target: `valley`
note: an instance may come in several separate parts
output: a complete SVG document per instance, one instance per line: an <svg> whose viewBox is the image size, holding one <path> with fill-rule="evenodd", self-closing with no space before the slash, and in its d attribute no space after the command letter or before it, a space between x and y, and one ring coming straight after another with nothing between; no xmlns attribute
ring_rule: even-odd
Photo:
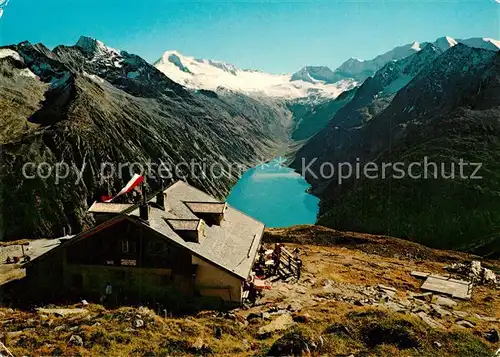
<svg viewBox="0 0 500 357"><path fill-rule="evenodd" d="M247 356L317 355L334 356L498 356L500 319L499 291L500 157L500 42L487 38L456 40L450 37L400 46L364 62L351 58L335 69L308 65L291 74L275 74L168 51L152 64L135 54L113 49L97 39L83 36L73 45L58 45L52 49L25 41L0 48L0 203L3 208L0 223L0 325L0 340L14 355ZM438 178L438 164L430 176L376 177L343 175L342 170L325 177L324 164L421 164L425 158L437 163L481 163L480 180L450 177L450 164ZM421 275L466 287L467 296L425 288ZM134 176L144 180L140 190L129 188ZM303 162L314 162L304 172ZM47 295L37 298L42 286Z"/></svg>
<svg viewBox="0 0 500 357"><path fill-rule="evenodd" d="M498 258L498 234L496 230L498 219L498 166L496 157L499 151L497 142L499 121L498 110L498 52L473 48L459 44L441 53L437 47L429 45L416 54L394 63L387 64L358 88L352 100L336 113L325 128L303 146L297 153L292 167L301 170L303 162L313 162L311 171L304 173L321 199L318 223L341 229L393 235L420 242L433 247L470 251ZM338 185L340 172L336 172L334 177L322 178L320 174L322 167L329 163L349 163L353 165L357 162L379 166L396 163L421 167L418 172L372 179L368 176L352 177ZM482 174L478 180L468 179L471 170L460 178L450 163L480 163ZM422 163L429 161L435 163L425 168ZM395 92L394 86L402 86Z"/></svg>
<svg viewBox="0 0 500 357"><path fill-rule="evenodd" d="M249 356L264 357L500 357L500 63L499 0L438 2L434 1L123 1L80 2L0 0L0 357L70 356L91 357Z"/></svg>
<svg viewBox="0 0 500 357"><path fill-rule="evenodd" d="M62 46L50 51L42 45L21 44L9 49L19 55L0 58L2 69L2 105L3 109L2 168L2 207L10 207L3 213L2 239L14 239L24 237L51 237L79 231L92 224L86 212L88 206L102 195L122 186L134 173L126 165L123 173L108 174L106 163L127 163L146 166L148 162L166 166L162 175L158 172L147 180L151 191L161 186L161 180L172 180L174 175L183 176L205 190L221 198L227 194L241 172L236 169L254 166L258 160L269 159L280 153L287 140L291 117L279 103L266 103L237 93L225 92L218 93L190 91L173 82L137 56L117 52L94 40L82 38L77 46L69 47ZM58 162L65 162L79 170L71 173L59 184L53 176L49 179L23 177L23 168L26 162L36 165L46 162L53 166ZM209 167L216 164L217 181L201 174L190 176L189 167L175 169L180 162L203 164ZM83 183L75 187L81 170ZM32 75L24 76L20 71L28 71Z"/></svg>
<svg viewBox="0 0 500 357"><path fill-rule="evenodd" d="M455 39L446 36L433 42L411 43L394 49L367 61L349 60L333 71L324 66L306 66L292 74L277 75L251 69L241 69L229 63L186 56L176 51L167 51L153 66L136 55L111 48L97 40L82 36L74 46L56 46L52 51L41 44L22 43L0 49L2 108L2 204L10 206L0 229L3 239L50 237L77 232L94 224L86 211L92 202L121 188L134 172L129 166L136 162L136 169L167 167L162 176L156 168L147 180L148 190L154 190L178 176L223 200L246 170L278 156L285 156L299 173L303 162L315 161L312 170L316 172L325 163L422 160L423 156L442 161L465 159L475 162L484 159L485 177L480 183L434 180L352 180L337 186L336 178L318 179L303 173L320 199L319 222L330 227L398 236L436 247L459 249L496 257L496 173L497 84L498 42L489 38ZM73 168L63 182L21 177L26 161L36 168L44 161L51 167L62 161ZM179 170L175 167L180 162L219 166L216 180L212 172L194 176L187 166ZM108 163L126 163L127 170L116 175L116 168Z"/></svg>

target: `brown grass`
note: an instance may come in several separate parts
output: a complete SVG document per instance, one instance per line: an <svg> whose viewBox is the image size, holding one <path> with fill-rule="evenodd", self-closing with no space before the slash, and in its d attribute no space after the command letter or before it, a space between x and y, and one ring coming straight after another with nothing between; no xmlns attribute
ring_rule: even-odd
<svg viewBox="0 0 500 357"><path fill-rule="evenodd" d="M155 354L159 356L192 356L204 354L193 350L192 346L199 338L211 348L205 353L217 356L252 356L265 354L278 340L299 338L305 341L321 355L333 356L351 354L367 356L489 356L492 348L469 332L456 330L444 331L433 330L416 318L379 309L352 306L342 302L330 302L303 310L312 316L307 324L298 324L290 329L261 339L255 333L267 321L259 321L245 326L242 316L235 320L222 317L207 317L161 318L150 311L127 308L107 310L97 304L88 306L89 314L71 317L42 316L34 312L15 311L11 314L5 309L0 309L3 321L7 318L5 343L14 355L31 355L132 356L145 356ZM82 337L85 346L71 346L67 343L73 334ZM133 328L133 321L138 316L146 322L144 328ZM218 339L213 335L216 327L222 328L222 338ZM435 345L436 341L443 345L439 350ZM25 331L12 333L22 327Z"/></svg>
<svg viewBox="0 0 500 357"><path fill-rule="evenodd" d="M33 311L0 309L0 325L5 333L4 338L7 346L15 355L148 356L196 356L210 354L216 356L263 356L278 345L307 343L318 355L331 356L353 354L357 356L464 356L490 356L499 346L488 343L482 337L485 332L499 325L475 319L474 313L500 318L500 302L498 291L489 287L476 287L471 301L460 301L456 309L469 313L476 326L472 331L456 327L452 317L439 320L447 330L432 329L415 316L391 312L382 308L364 307L330 299L314 301L314 297L321 294L328 280L344 285L346 289L384 284L398 288L398 296L405 297L411 292L418 292L422 281L408 274L413 270L444 274L444 267L451 261L467 260L469 256L458 253L441 252L402 241L390 242L390 238L367 237L347 234L348 242L333 244L327 240L330 230L319 227L312 232L324 240L322 245L304 245L302 240L311 241L301 229L281 230L286 236L280 237L277 230L271 230L273 239L266 240L295 241L284 245L291 250L298 246L305 266L300 285L306 292L295 291L299 285L289 284L290 290L279 293L280 287L276 286L263 297L261 304L250 309L236 309L231 316L208 311L191 316L161 318L150 310L127 307L107 309L99 305L88 305L89 314L61 317L51 315L45 316ZM298 300L302 306L301 314L307 313L311 316L307 323L298 323L289 330L277 332L264 338L258 336L258 329L270 322L261 318L248 323L246 318L250 312L263 312L278 304L286 304ZM83 337L84 346L70 346L68 342L72 334ZM198 340L209 346L209 350L197 351L192 347ZM134 321L139 318L145 322L144 327L134 328ZM402 254L409 243L411 256ZM214 332L217 328L223 332L219 340ZM290 232L299 232L298 237ZM397 247L393 251L387 247Z"/></svg>
<svg viewBox="0 0 500 357"><path fill-rule="evenodd" d="M0 247L4 247L18 245L29 245L30 241L31 240L25 239L20 239L22 240L8 241L0 241Z"/></svg>

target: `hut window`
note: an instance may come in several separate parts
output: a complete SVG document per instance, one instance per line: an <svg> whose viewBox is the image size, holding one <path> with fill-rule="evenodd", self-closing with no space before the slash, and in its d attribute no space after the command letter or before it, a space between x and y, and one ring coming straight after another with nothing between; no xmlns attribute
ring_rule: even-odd
<svg viewBox="0 0 500 357"><path fill-rule="evenodd" d="M128 253L130 252L129 241L127 240L122 240L122 253Z"/></svg>

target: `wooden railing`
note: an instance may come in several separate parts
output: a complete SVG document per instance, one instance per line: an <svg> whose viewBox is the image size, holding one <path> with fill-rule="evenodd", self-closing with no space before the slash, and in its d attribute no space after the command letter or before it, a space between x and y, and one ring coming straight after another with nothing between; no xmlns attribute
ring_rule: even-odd
<svg viewBox="0 0 500 357"><path fill-rule="evenodd" d="M285 277L292 276L296 276L296 277L300 276L300 271L301 267L296 261L294 256L287 250L283 247L281 247L280 260L279 269L279 273Z"/></svg>

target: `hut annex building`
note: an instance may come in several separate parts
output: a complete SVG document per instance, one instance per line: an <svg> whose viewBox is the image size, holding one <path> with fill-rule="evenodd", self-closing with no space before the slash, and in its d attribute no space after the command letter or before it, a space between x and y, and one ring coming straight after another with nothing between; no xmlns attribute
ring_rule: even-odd
<svg viewBox="0 0 500 357"><path fill-rule="evenodd" d="M111 284L114 296L119 302L132 301L160 302L199 296L209 297L231 303L242 303L243 285L250 273L262 240L264 224L182 181L177 181L143 204L94 203L89 210L96 217L97 225L65 241L53 249L25 264L28 287L37 296L53 299L72 297L97 300L102 296L106 286Z"/></svg>

